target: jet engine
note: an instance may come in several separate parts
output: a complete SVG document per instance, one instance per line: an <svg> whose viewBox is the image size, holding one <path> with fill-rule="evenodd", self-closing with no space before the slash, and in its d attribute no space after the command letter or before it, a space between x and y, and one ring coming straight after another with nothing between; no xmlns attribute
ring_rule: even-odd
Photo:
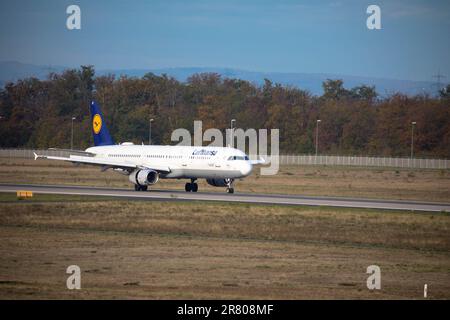
<svg viewBox="0 0 450 320"><path fill-rule="evenodd" d="M159 174L157 171L144 169L145 170L136 170L132 172L129 176L129 180L133 183L142 186L155 184L159 179Z"/></svg>
<svg viewBox="0 0 450 320"><path fill-rule="evenodd" d="M231 179L206 179L207 183L212 186L221 187L227 187L231 183Z"/></svg>

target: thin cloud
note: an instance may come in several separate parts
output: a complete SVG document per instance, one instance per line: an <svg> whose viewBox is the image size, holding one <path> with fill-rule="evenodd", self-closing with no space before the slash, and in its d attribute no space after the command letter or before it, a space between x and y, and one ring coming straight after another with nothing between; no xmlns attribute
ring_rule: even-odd
<svg viewBox="0 0 450 320"><path fill-rule="evenodd" d="M450 8L447 4L447 8L443 8L445 6L440 6L432 5L429 3L423 3L401 2L403 3L395 2L388 2L383 10L383 13L392 18L414 18L445 17L449 17L449 10Z"/></svg>

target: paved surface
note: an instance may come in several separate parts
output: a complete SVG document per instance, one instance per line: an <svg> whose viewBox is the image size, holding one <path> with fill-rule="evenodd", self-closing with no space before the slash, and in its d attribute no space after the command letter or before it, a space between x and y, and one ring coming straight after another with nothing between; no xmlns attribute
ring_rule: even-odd
<svg viewBox="0 0 450 320"><path fill-rule="evenodd" d="M14 184L0 184L0 192L15 192L18 190L25 190L43 194L85 195L94 196L103 196L142 200L171 200L194 201L213 201L234 202L262 204L298 205L339 207L380 209L393 210L430 211L443 211L450 212L450 203L440 203L426 202L371 199L344 198L330 197L317 197L293 195L267 194L257 194L239 193L231 194L215 192L206 192L188 193L184 191L151 189L150 191L145 192L126 189L117 189L94 187L55 185L36 185Z"/></svg>

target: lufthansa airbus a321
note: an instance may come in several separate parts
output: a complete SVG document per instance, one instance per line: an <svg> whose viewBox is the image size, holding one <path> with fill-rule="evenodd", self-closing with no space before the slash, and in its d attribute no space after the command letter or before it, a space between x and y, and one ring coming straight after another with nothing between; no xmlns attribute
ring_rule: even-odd
<svg viewBox="0 0 450 320"><path fill-rule="evenodd" d="M130 143L114 144L105 123L101 112L95 101L91 101L90 107L93 137L95 146L87 149L80 154L61 157L34 154L35 160L40 158L53 160L66 161L78 164L87 164L101 166L103 171L111 169L126 175L133 184L136 191L147 191L149 185L155 185L159 179L191 179L185 186L185 192L198 192L197 179L206 179L208 184L218 187L226 187L227 193L234 193L234 183L235 179L246 177L252 172L252 165L264 162L259 160L253 161L243 152L237 149L228 147L209 147L138 145Z"/></svg>

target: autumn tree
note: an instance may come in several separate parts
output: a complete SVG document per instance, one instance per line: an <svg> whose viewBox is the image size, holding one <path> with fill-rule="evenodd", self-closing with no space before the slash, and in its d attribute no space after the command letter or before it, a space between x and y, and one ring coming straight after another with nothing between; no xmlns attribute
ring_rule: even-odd
<svg viewBox="0 0 450 320"><path fill-rule="evenodd" d="M70 146L70 129L72 117L76 117L74 124L74 144L76 148L83 149L92 145L91 126L88 106L91 99L97 100L100 104L105 117L105 122L116 142L130 141L140 143L148 141L149 118L155 119L152 126L152 142L158 144L170 144L172 130L184 127L192 132L194 120L202 120L204 129L214 127L223 130L229 127L231 119L236 119L238 127L243 129L280 128L280 152L285 153L314 153L317 120L321 119L319 134L319 154L362 154L396 156L409 156L412 121L416 122L415 133L415 155L426 157L450 157L450 113L449 86L440 91L439 97L423 95L409 96L397 93L380 99L374 86L361 85L351 88L345 88L343 81L328 79L323 83L323 95L316 96L300 88L278 84L266 78L260 86L241 79L224 78L216 73L193 74L185 83L166 75L145 74L142 78L110 75L96 76L93 66L82 66L77 69L69 69L59 74L51 73L46 80L29 78L6 84L0 91L0 147L26 147L41 148Z"/></svg>

